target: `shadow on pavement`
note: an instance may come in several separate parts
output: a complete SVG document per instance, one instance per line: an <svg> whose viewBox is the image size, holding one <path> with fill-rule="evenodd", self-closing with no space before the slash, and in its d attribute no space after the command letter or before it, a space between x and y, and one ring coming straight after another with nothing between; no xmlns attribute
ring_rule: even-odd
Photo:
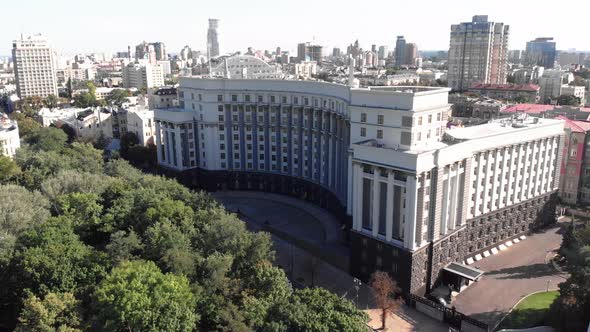
<svg viewBox="0 0 590 332"><path fill-rule="evenodd" d="M502 318L506 313L507 312L501 311L496 311L498 310L494 311L479 313L469 315L470 317L487 324L491 327L494 327Z"/></svg>
<svg viewBox="0 0 590 332"><path fill-rule="evenodd" d="M486 275L497 275L506 274L506 276L501 276L496 279L526 279L543 277L547 276L551 276L555 274L555 272L549 264L541 263L536 264L499 269L486 272Z"/></svg>

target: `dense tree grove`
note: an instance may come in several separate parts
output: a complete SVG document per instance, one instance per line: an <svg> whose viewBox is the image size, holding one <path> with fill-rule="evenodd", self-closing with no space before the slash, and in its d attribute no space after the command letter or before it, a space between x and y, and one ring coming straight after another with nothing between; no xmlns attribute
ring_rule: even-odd
<svg viewBox="0 0 590 332"><path fill-rule="evenodd" d="M577 227L570 226L564 235L562 245L559 251L560 255L565 258L567 268L570 273L570 277L564 282L559 285L560 295L552 305L548 317L550 323L560 331L586 331L590 323L590 225L586 224L585 226Z"/></svg>
<svg viewBox="0 0 590 332"><path fill-rule="evenodd" d="M173 180L143 173L122 159L104 160L101 151L86 143L67 143L67 136L58 128L43 128L27 136L10 167L10 175L0 176L0 308L0 328L19 331L349 331L366 331L366 315L356 309L352 303L320 288L293 290L283 270L272 265L271 239L267 233L251 233L235 215L228 213L207 194L190 190Z"/></svg>

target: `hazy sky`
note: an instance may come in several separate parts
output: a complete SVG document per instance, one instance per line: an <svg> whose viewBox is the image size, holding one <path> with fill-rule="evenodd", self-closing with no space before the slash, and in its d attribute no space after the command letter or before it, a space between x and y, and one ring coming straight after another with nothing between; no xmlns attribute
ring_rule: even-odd
<svg viewBox="0 0 590 332"><path fill-rule="evenodd" d="M22 33L44 33L59 53L70 54L78 52L106 52L125 51L128 45L135 45L142 41L163 41L167 46L167 51L177 53L185 44L197 49L205 49L206 41L207 18L220 18L220 43L222 51L244 50L249 47L272 50L279 46L284 50L295 50L298 42L314 40L327 48L326 54L335 46L343 49L357 38L363 48L367 49L372 44L387 45L392 49L397 35L405 35L407 42L415 42L421 50L448 49L450 25L470 20L474 14L488 14L491 21L502 22L511 25L510 49L524 49L526 41L539 36L553 36L556 40L558 49L590 50L590 35L587 15L590 11L590 0L566 0L559 3L558 10L554 1L550 7L548 0L447 0L404 1L388 0L352 1L348 0L212 0L144 0L140 1L122 0L15 0L5 4L0 26L0 55L10 55L11 41Z"/></svg>

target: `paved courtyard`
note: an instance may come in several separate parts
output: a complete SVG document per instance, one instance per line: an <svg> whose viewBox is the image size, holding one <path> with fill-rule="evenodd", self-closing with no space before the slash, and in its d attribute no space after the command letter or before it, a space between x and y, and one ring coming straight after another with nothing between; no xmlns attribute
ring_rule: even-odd
<svg viewBox="0 0 590 332"><path fill-rule="evenodd" d="M525 240L507 249L471 265L483 271L484 275L475 283L459 294L453 305L461 312L481 321L488 323L492 327L496 325L509 310L523 297L533 292L557 288L559 283L563 282L566 276L557 272L549 261L553 251L560 246L565 224L559 223L555 226L530 236Z"/></svg>
<svg viewBox="0 0 590 332"><path fill-rule="evenodd" d="M239 208L243 219L252 230L259 230L269 223L282 231L287 230L322 249L336 251L344 257L348 256L348 249L341 245L338 236L334 236L334 232L339 235L339 222L328 212L309 203L290 197L265 193L241 191L237 192L217 192L212 195L221 202L231 211L235 211ZM272 236L276 255L275 264L283 268L289 277L297 285L316 285L327 289L356 303L359 308L365 310L371 318L369 325L376 328L380 326L379 316L372 299L371 290L367 285L361 284L357 292L353 278L344 270L326 262L314 260L309 252L294 245L277 236ZM387 332L408 332L412 331L425 332L447 332L449 327L407 306L402 306L398 314L388 318L388 327Z"/></svg>

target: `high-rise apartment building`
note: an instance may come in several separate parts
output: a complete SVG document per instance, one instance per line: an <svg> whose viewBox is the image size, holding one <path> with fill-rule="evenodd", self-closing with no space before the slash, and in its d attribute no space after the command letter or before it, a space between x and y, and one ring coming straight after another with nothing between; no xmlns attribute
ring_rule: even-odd
<svg viewBox="0 0 590 332"><path fill-rule="evenodd" d="M502 23L488 22L488 15L476 15L471 22L466 22L451 26L449 56L448 85L454 90L460 91L467 90L473 83L496 84L505 84L507 77L507 61L509 26Z"/></svg>
<svg viewBox="0 0 590 332"><path fill-rule="evenodd" d="M157 61L162 61L167 60L167 56L165 46L165 44L161 42L155 42L149 43L144 41L140 44L136 46L136 51L135 56L137 60L144 59L152 60L154 64L156 60Z"/></svg>
<svg viewBox="0 0 590 332"><path fill-rule="evenodd" d="M382 60L386 59L388 56L388 47L384 45L383 46L379 46L378 53L379 59Z"/></svg>
<svg viewBox="0 0 590 332"><path fill-rule="evenodd" d="M526 50L524 56L524 61L525 65L534 66L542 66L545 68L553 68L557 56L556 45L552 37L544 37L540 38L536 38L535 40L527 42L526 46Z"/></svg>
<svg viewBox="0 0 590 332"><path fill-rule="evenodd" d="M218 33L217 29L218 29L219 19L209 19L209 26L207 36L207 45L210 59L212 57L216 57L220 55L220 50L218 37Z"/></svg>
<svg viewBox="0 0 590 332"><path fill-rule="evenodd" d="M339 48L333 48L332 56L335 57L340 57L341 55L341 49Z"/></svg>
<svg viewBox="0 0 590 332"><path fill-rule="evenodd" d="M14 67L17 90L17 94L21 98L36 96L44 98L50 95L58 96L55 69L54 53L48 42L40 35L32 35L13 41L12 58L14 63Z"/></svg>
<svg viewBox="0 0 590 332"><path fill-rule="evenodd" d="M297 57L299 62L311 61L315 61L319 63L323 57L323 47L319 45L312 45L309 41L304 43L299 43L297 47Z"/></svg>
<svg viewBox="0 0 590 332"><path fill-rule="evenodd" d="M315 81L203 79L184 77L180 80L179 97L180 109L155 110L157 155L160 166L183 173L182 179L212 191L220 189L269 191L304 197L334 212L350 232L351 246L351 273L366 281L375 270L389 271L404 291L422 294L445 282L455 290L462 288L482 272L463 263L496 247L552 220L560 174L560 158L563 147L563 121L514 117L473 127L447 129L449 113L448 88L424 87L375 87L363 88Z"/></svg>
<svg viewBox="0 0 590 332"><path fill-rule="evenodd" d="M404 37L405 36L398 36L396 41L395 52L394 54L395 58L395 66L399 67L405 64L405 58L406 41Z"/></svg>
<svg viewBox="0 0 590 332"><path fill-rule="evenodd" d="M163 86L164 84L164 69L159 65L153 65L144 60L143 61L139 60L134 63L131 63L124 67L122 71L123 77L123 84L125 88L135 88L140 89L144 88L146 89Z"/></svg>
<svg viewBox="0 0 590 332"><path fill-rule="evenodd" d="M405 47L404 61L403 65L411 66L415 66L416 64L416 60L418 56L418 48L416 44L414 43L407 43Z"/></svg>

